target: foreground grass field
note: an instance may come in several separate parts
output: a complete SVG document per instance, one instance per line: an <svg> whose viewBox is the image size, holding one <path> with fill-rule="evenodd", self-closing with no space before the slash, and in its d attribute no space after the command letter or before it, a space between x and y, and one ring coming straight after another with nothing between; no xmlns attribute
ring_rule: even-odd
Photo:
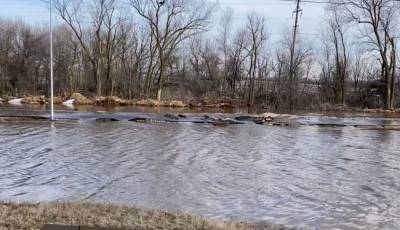
<svg viewBox="0 0 400 230"><path fill-rule="evenodd" d="M0 230L11 229L19 229L34 230L39 229L45 224L58 224L88 226L129 229L146 230L158 229L163 230L239 230L249 229L252 230L286 230L287 228L279 226L263 225L258 225L219 221L212 221L194 217L187 215L181 215L171 214L166 212L113 205L109 205L82 203L61 203L29 204L0 203Z"/></svg>

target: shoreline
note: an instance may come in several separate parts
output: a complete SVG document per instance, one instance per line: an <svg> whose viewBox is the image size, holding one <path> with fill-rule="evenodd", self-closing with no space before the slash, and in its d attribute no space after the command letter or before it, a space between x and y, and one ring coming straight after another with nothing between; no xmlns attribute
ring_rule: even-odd
<svg viewBox="0 0 400 230"><path fill-rule="evenodd" d="M200 217L196 217L186 214L175 214L159 210L155 210L111 204L89 203L73 203L67 202L45 203L31 204L33 203L14 203L0 202L0 229L7 229L11 230L24 229L39 229L46 224L53 224L81 226L128 229L144 229L149 230L156 229L173 230L182 229L193 230L197 229L206 230L281 230L297 229L277 225L244 223L229 221L208 220Z"/></svg>
<svg viewBox="0 0 400 230"><path fill-rule="evenodd" d="M187 102L180 100L165 100L159 101L151 98L141 99L125 99L115 96L102 96L89 98L79 93L73 93L68 96L56 96L54 101L55 105L76 106L94 106L107 108L110 107L127 107L131 106L155 108L181 108L197 110L198 109L221 109L225 110L240 109L252 109L262 111L280 111L287 112L285 109L281 110L271 109L264 105L259 105L249 106L236 99L228 98L223 98L211 100L200 99L193 101ZM326 104L321 104L314 108L300 108L291 112L301 111L318 112L356 112L382 114L400 114L400 108L396 108L392 110L388 110L380 108L372 108L351 107L346 105ZM44 96L27 96L19 98L4 96L6 97L0 97L0 105L5 104L32 105L49 105L49 100Z"/></svg>

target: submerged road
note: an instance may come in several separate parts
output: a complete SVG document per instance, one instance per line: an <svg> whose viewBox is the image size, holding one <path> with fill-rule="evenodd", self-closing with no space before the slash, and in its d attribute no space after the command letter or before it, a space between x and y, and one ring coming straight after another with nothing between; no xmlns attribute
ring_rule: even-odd
<svg viewBox="0 0 400 230"><path fill-rule="evenodd" d="M286 126L300 126L341 127L350 126L362 128L383 128L400 129L400 118L370 117L338 117L314 115L303 115L301 116L280 114L264 115L230 114L214 113L178 113L174 114L170 113L154 113L132 112L90 112L68 111L57 111L55 118L57 120L73 120L105 122L128 121L146 123L189 123L200 124L223 125L234 125L254 123L261 125ZM50 120L50 114L46 111L24 110L14 110L0 109L0 118L5 119L46 120Z"/></svg>
<svg viewBox="0 0 400 230"><path fill-rule="evenodd" d="M400 229L400 151L400 136L397 131L359 128L373 126L378 127L399 125L399 118L337 117L317 116L313 114L290 118L303 125L281 126L268 125L278 121L283 117L265 118L265 125L260 125L245 114L182 114L176 113L167 115L163 113L57 112L58 121L51 124L46 120L34 121L34 117L48 118L48 113L37 111L9 111L1 110L0 127L0 200L37 202L46 201L89 201L132 205L173 211L180 211L212 218L229 218L254 222L266 222L296 226L308 226L323 229ZM218 127L210 125L170 122L152 123L150 119L167 121L177 119L185 121L197 121L218 119L238 120L241 124ZM145 118L148 123L128 121L136 118Z"/></svg>

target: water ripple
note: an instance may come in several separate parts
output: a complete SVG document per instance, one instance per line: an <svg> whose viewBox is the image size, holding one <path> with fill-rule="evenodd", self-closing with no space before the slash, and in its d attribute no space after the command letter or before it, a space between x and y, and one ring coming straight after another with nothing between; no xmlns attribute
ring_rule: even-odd
<svg viewBox="0 0 400 230"><path fill-rule="evenodd" d="M222 127L188 124L144 124L128 122L108 123L86 122L58 122L53 129L46 123L0 123L0 199L21 201L88 200L122 203L187 212L213 218L235 218L258 222L262 221L301 226L306 225L324 229L400 229L400 168L399 135L389 131L348 128L331 128L303 127L297 128L265 127L253 124Z"/></svg>

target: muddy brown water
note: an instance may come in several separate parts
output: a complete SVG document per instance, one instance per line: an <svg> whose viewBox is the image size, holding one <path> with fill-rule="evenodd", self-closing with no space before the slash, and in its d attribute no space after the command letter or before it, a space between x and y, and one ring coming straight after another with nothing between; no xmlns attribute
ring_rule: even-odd
<svg viewBox="0 0 400 230"><path fill-rule="evenodd" d="M400 132L394 131L358 129L352 126L331 128L314 126L284 127L263 126L250 123L220 127L207 125L184 123L136 123L127 121L98 123L88 120L47 122L43 121L17 121L0 122L0 200L37 202L58 200L108 202L183 212L218 219L232 219L326 229L400 229ZM344 115L334 121L345 123L400 124L399 118L368 117ZM314 115L304 122L315 122L324 118ZM20 107L16 113L24 111L29 114L29 109Z"/></svg>

